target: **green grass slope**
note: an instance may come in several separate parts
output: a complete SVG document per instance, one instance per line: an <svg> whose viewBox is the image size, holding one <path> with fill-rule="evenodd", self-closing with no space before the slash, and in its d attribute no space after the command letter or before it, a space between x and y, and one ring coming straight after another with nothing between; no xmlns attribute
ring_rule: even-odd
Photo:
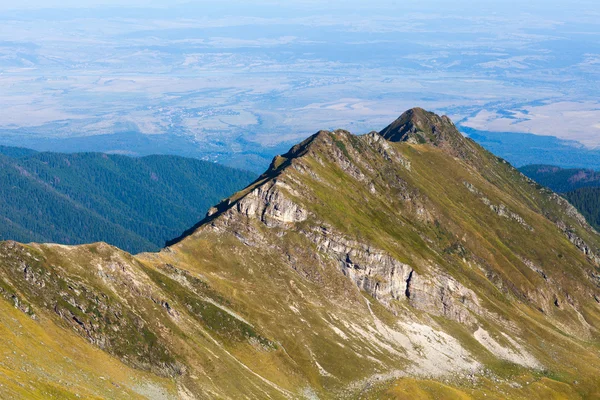
<svg viewBox="0 0 600 400"><path fill-rule="evenodd" d="M272 167L253 184L217 205L198 226L163 251L134 256L104 244L77 246L0 244L0 301L33 327L45 323L78 336L86 354L101 350L117 366L171 382L180 398L460 398L598 398L600 383L600 238L567 201L529 180L510 165L459 134L449 120L416 108L383 133L356 136L344 131L322 131L273 160ZM33 363L31 387L39 391L41 380L56 382L59 391L74 393L69 381L60 383L57 373L39 369L48 363L40 359ZM77 381L86 394L95 389L95 375ZM38 333L24 339L26 345L38 341ZM18 373L18 366L8 365L6 374ZM55 359L49 362L61 368L67 361Z"/></svg>
<svg viewBox="0 0 600 400"><path fill-rule="evenodd" d="M175 399L177 394L176 386L173 381L127 367L101 350L90 346L88 342L70 330L59 327L53 321L40 315L34 320L6 301L0 301L0 334L2 338L0 342L0 399L73 399L80 398L143 399L152 393L156 399Z"/></svg>

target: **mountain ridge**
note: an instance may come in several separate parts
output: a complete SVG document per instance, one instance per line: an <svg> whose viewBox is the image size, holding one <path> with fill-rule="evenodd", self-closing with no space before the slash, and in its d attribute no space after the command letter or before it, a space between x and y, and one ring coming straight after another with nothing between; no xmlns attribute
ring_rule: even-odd
<svg viewBox="0 0 600 400"><path fill-rule="evenodd" d="M434 113L430 112L418 107L415 107L405 112L397 119L378 133L387 140L393 142L400 142L404 141L415 144L423 144L427 143L444 149L459 157L464 158L468 157L468 154L473 152L472 145L467 138L460 133L450 118L444 115L440 117Z"/></svg>
<svg viewBox="0 0 600 400"><path fill-rule="evenodd" d="M110 354L133 371L147 371L146 381L183 398L410 398L420 396L427 398L591 398L599 396L600 341L600 238L567 201L530 180L504 161L466 139L467 150L410 141L389 141L375 131L359 137L340 130L322 131L273 160L269 171L214 209L194 230L159 252L133 256L107 245L66 246L4 243L0 252L0 293L23 313L76 333L81 340ZM88 376L78 387L103 398L108 393ZM173 386L165 385L160 376L170 377ZM43 383L49 375L33 375ZM127 390L136 386L119 381ZM6 379L5 387L18 389Z"/></svg>
<svg viewBox="0 0 600 400"><path fill-rule="evenodd" d="M446 116L440 117L419 107L415 107L406 111L391 124L380 132L372 131L369 135L376 134L391 142L405 141L411 143L427 143L450 151L454 154L464 154L468 146L467 139L456 128L450 119ZM321 130L299 143L291 147L287 153L275 156L267 170L245 189L224 200L210 209L206 217L178 237L168 241L165 245L170 246L180 241L204 224L208 223L231 207L235 206L242 196L253 188L275 178L291 165L294 160L302 157L308 153L312 147L323 143L328 135L339 134L355 136L343 129L331 131ZM346 148L341 141L333 141L343 152ZM427 139L420 135L422 133L426 134Z"/></svg>

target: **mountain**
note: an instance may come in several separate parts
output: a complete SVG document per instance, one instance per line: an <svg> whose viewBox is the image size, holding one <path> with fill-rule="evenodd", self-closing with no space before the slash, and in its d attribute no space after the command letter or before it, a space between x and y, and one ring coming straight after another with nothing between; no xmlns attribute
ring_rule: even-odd
<svg viewBox="0 0 600 400"><path fill-rule="evenodd" d="M562 194L586 219L596 230L600 231L600 187L584 187Z"/></svg>
<svg viewBox="0 0 600 400"><path fill-rule="evenodd" d="M519 168L522 173L542 185L562 194L586 219L595 229L600 230L600 173L596 171L588 169L565 169L554 166L546 165L530 165Z"/></svg>
<svg viewBox="0 0 600 400"><path fill-rule="evenodd" d="M19 158L33 155L37 153L37 151L30 149L19 147L4 146L0 145L0 155L3 155L8 157Z"/></svg>
<svg viewBox="0 0 600 400"><path fill-rule="evenodd" d="M560 193L572 191L584 187L600 187L600 172L588 169L566 169L550 165L528 165L518 169L524 174L540 184Z"/></svg>
<svg viewBox="0 0 600 400"><path fill-rule="evenodd" d="M54 242L66 244L79 244L100 241L111 243L131 252L154 251L160 249L166 242L197 221L212 204L246 185L256 177L253 173L233 169L209 162L175 156L151 156L140 158L94 153L79 153L73 154L29 152L25 149L4 147L0 152L11 156L0 156L0 220L0 239L10 239L25 242Z"/></svg>
<svg viewBox="0 0 600 400"><path fill-rule="evenodd" d="M99 152L110 154L130 155L138 157L158 154L163 155L175 155L184 157L215 161L220 164L239 169L250 170L260 175L268 165L273 154L285 150L282 146L290 147L284 143L273 146L263 146L258 143L247 140L242 137L228 138L219 141L203 142L199 143L193 136L170 133L160 134L146 134L135 131L128 131L105 134L67 137L44 137L44 132L31 132L27 130L0 130L0 144L0 154L2 154L2 147L14 149L12 146L26 147L35 151L68 153Z"/></svg>
<svg viewBox="0 0 600 400"><path fill-rule="evenodd" d="M211 208L205 218L159 253L132 255L102 243L74 246L4 242L0 247L0 319L0 397L5 398L223 398L364 398L510 398L531 399L600 397L600 238L568 201L533 182L507 163L460 134L449 119L414 108L381 132L358 136L342 130L319 132L273 160L268 170L251 185Z"/></svg>

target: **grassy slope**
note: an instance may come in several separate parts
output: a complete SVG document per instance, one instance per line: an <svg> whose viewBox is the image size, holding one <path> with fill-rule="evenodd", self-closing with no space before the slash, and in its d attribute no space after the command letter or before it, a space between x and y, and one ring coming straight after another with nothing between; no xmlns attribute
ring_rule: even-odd
<svg viewBox="0 0 600 400"><path fill-rule="evenodd" d="M493 280L486 276L485 272L456 261L445 265L448 270L475 290L482 298L487 300L491 309L509 320L517 322L522 330L521 337L538 349L535 354L557 381L566 384L579 381L580 386L568 388L555 382L548 385L546 378L528 376L527 380L537 382L530 388L516 391L509 386L503 388L511 397L534 398L549 398L549 390L559 398L573 398L578 391L581 396L598 395L596 375L599 367L597 351L588 352L585 348L598 349L599 309L590 295L598 290L591 288L587 276L583 271L597 269L562 236L554 225L539 214L546 213L562 214L564 219L568 220L553 202L548 200L547 193L526 181L514 170L491 157L484 159L484 171L505 170L500 174L484 173L482 177L469 168L462 168L435 149L413 146L403 152L413 163L414 170L421 175L418 179L420 189L445 212L438 217L443 225L451 226L451 237L462 242L469 251L484 260L486 267L493 271ZM532 302L529 296L547 284L521 261L523 257L543 267L547 275L551 276L561 302L565 301L563 296L576 297L587 323L593 326L589 342L574 337L580 323L577 313L559 310L551 304L552 296L543 303ZM528 233L519 225L498 217L487 206L472 199L473 195L464 189L463 180L474 184L495 204L503 203L522 216L535 229L535 233ZM494 391L489 381L476 390L465 390L466 394L478 396L485 392L489 397ZM598 238L582 228L579 233L591 243L598 244ZM425 382L421 386L428 388L438 386L443 393L442 385ZM503 371L504 366L496 364L501 371L514 379L510 369ZM433 389L428 396L435 397L437 392ZM515 304L514 300L523 301L523 305ZM578 287L586 287L580 293ZM438 178L443 170L443 179ZM566 327L574 328L570 333ZM573 226L579 225L571 220Z"/></svg>
<svg viewBox="0 0 600 400"><path fill-rule="evenodd" d="M156 348L171 362L187 366L184 374L172 376L191 391L213 397L283 397L288 393L328 397L417 398L462 398L490 396L525 398L598 397L600 309L592 297L598 290L587 277L596 267L544 215L564 221L595 250L600 240L572 217L555 200L508 165L469 142L473 151L467 161L425 144L392 143L389 151L411 162L410 170L387 159L369 139L338 132L322 134L305 144L301 158L276 160L265 182L273 178L285 183L284 195L310 211L307 221L268 227L259 220L235 212L235 201L250 195L250 189L233 197L234 207L219 214L188 237L163 252L132 257L106 245L74 247L36 246L2 252L19 256L2 260L2 282L32 304L33 311L48 320L87 336L70 318L59 317L51 305L60 300L48 297L34 280L23 280L23 266L17 261L30 252L40 276L62 276L63 298L90 305L80 293L106 294L111 300L109 309L129 310L142 318L149 335L129 340L142 346L128 356L121 352L116 339L108 340L107 351L133 367L144 368L147 357L157 357ZM476 322L463 324L413 309L404 299L385 308L339 273L339 262L318 251L305 234L316 226L330 226L348 238L384 250L426 276L433 263L476 292L488 314L472 315ZM449 333L486 368L472 379L466 376L448 376L441 381L422 378L373 380L373 375L405 370L414 364L413 353L389 343L376 328L380 324L401 331L404 322L418 322ZM498 359L472 338L480 325L504 344L500 331L517 338L545 367L532 370ZM512 219L499 216L464 184L469 182L493 204L503 204L524 219L533 232ZM98 315L72 310L84 323L99 323L101 332L111 339L104 310ZM524 258L544 269L548 282L524 263ZM122 334L137 319L114 321ZM94 386L91 376L82 381L86 388ZM85 282L86 290L72 284L68 282ZM364 177L356 180L356 167ZM56 284L49 277L45 287Z"/></svg>
<svg viewBox="0 0 600 400"><path fill-rule="evenodd" d="M106 369L98 369L98 374L76 376L72 378L82 387L78 392L92 391L98 379L103 380L103 371L118 367L123 371L146 370L153 374L125 372L124 377L155 377L145 385L141 379L141 389L156 382L171 382L166 387L172 392L175 381L200 397L238 397L243 393L253 397L282 397L281 390L262 380L233 357L229 352L239 351L258 362L261 353L274 354L275 368L281 352L252 328L214 305L224 301L200 280L190 278L191 286L184 286L153 267L136 261L132 256L108 245L100 244L72 247L53 245L26 246L4 242L1 251L0 295L3 306L17 298L22 311L13 310L32 327L25 327L28 332L20 346L31 347L34 355L41 337L38 333L50 324L56 332L67 332L58 344L43 344L51 353L55 347L78 353L84 360L99 352L104 357L97 362L106 364ZM73 362L59 354L60 358L31 360L31 380L49 380L65 393L74 393L69 379L61 380L61 370ZM107 352L101 352L79 338L74 347L68 343L74 332ZM102 398L111 398L107 379ZM7 341L7 350L18 345ZM8 370L20 367L9 364ZM26 279L21 278L26 267ZM27 315L35 315L35 322ZM91 364L85 371L93 370Z"/></svg>
<svg viewBox="0 0 600 400"><path fill-rule="evenodd" d="M156 398L174 398L176 391L173 381L129 368L100 350L91 346L84 340L71 331L56 326L50 318L41 318L35 321L4 301L0 301L0 334L2 338L0 342L0 398L55 399L98 398L125 398L129 399L144 398L146 393L157 393Z"/></svg>
<svg viewBox="0 0 600 400"><path fill-rule="evenodd" d="M488 153L478 151L475 163L486 173L480 175L471 164L449 157L446 153L425 145L396 144L397 149L412 163L411 173L396 166L389 171L380 171L374 181L378 189L383 189L394 173L418 190L426 207L435 213L436 223L422 223L387 191L374 196L364 191L364 182L358 182L345 173L333 161L338 157L330 154L335 147L329 145L313 150L317 157L308 157L305 161L320 179L312 180L302 177L302 192L311 194L297 201L310 200L305 205L318 216L318 221L309 221L307 225L325 221L340 230L392 253L399 259L416 266L435 260L454 276L477 292L489 309L519 326L520 336L548 369L553 378L565 383L579 382L578 391L583 394L593 393L597 385L598 358L596 353L588 354L589 346L597 348L598 308L590 295L594 290L584 272L594 268L581 252L574 247L542 213L558 215L571 224L588 243L598 243L598 239L581 227L555 203L544 190L531 183L510 166ZM221 255L215 286L225 285L228 295L245 305L247 314L266 314L277 309L278 322L286 313L276 297L271 305L266 298L257 302L256 294L267 290L272 297L273 270L257 275L255 267L251 275L241 271L243 263L233 264ZM202 256L200 243L219 242L205 231L198 237L188 238L176 248L177 254L190 254L192 258L181 263L204 273L210 269L210 257ZM529 232L516 222L497 216L465 187L464 180L474 184L495 204L504 204L524 218L536 232ZM380 167L386 163L379 155L363 153L370 151L364 144L342 133L336 140L344 144L339 151L363 157L372 157L371 164ZM562 310L553 305L553 297L537 301L528 299L540 288L549 293L556 294L562 303L573 297L587 321L582 325L575 310ZM490 359L489 368L507 380L524 373L521 369ZM523 257L541 266L553 280L552 289L543 288L545 281L522 262ZM462 242L471 256L467 262L457 255L441 255L456 242ZM459 337L469 337L471 327L459 327L448 323L447 329ZM236 289L240 281L250 281L262 289L249 292ZM291 233L284 233L284 239L291 241L290 246L311 246ZM487 321L479 321L490 331L499 331L506 328ZM473 351L485 358L485 350L471 343ZM348 290L342 285L338 288L327 286L333 293ZM543 374L529 377L534 380L548 379ZM339 364L328 366L341 375ZM260 326L269 327L273 323L265 319ZM275 336L286 337L289 333L277 335L277 327L272 327ZM343 378L351 380L359 376L348 374ZM573 352L573 346L582 350ZM588 322L592 328L586 332Z"/></svg>

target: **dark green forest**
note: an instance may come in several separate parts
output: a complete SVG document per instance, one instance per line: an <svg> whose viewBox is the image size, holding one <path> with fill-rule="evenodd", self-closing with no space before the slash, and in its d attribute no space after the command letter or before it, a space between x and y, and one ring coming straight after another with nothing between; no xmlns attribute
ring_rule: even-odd
<svg viewBox="0 0 600 400"><path fill-rule="evenodd" d="M20 147L16 147L6 146L0 145L0 154L3 155L10 157L19 158L33 155L39 152L36 151L31 149L29 149Z"/></svg>
<svg viewBox="0 0 600 400"><path fill-rule="evenodd" d="M576 207L591 225L596 229L600 231L600 172L588 169L565 169L554 166L546 165L529 165L518 169L524 174L538 183L549 188L565 197L572 205Z"/></svg>
<svg viewBox="0 0 600 400"><path fill-rule="evenodd" d="M183 157L159 155L138 158L98 153L38 153L25 149L2 147L0 153L0 240L14 240L22 242L47 242L75 244L103 241L134 253L159 250L169 239L174 238L203 218L208 208L250 183L257 176L253 173L234 169L210 162Z"/></svg>
<svg viewBox="0 0 600 400"><path fill-rule="evenodd" d="M571 191L585 187L600 187L600 172L588 169L564 169L556 166L548 165L527 165L519 169L523 174L540 184L553 190L558 193L562 193Z"/></svg>
<svg viewBox="0 0 600 400"><path fill-rule="evenodd" d="M586 219L596 230L600 231L600 187L584 187L562 194L571 204L577 208Z"/></svg>

